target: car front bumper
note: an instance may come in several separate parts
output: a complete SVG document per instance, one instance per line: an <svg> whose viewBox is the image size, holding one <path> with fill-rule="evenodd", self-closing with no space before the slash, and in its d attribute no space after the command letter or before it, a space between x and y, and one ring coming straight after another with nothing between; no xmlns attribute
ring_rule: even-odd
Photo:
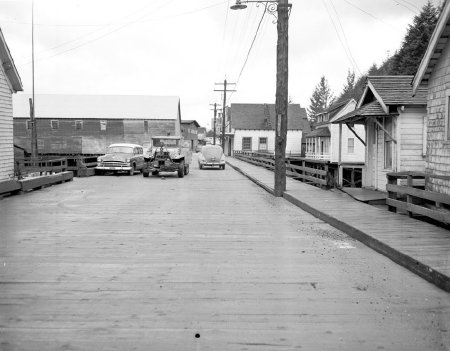
<svg viewBox="0 0 450 351"><path fill-rule="evenodd" d="M106 170L113 171L129 171L133 168L130 166L96 166L95 169L98 170L103 170L108 171Z"/></svg>

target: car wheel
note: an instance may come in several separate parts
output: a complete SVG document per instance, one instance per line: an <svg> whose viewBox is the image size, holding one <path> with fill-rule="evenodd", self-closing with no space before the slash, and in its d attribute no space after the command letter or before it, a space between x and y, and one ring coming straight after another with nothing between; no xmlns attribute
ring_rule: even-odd
<svg viewBox="0 0 450 351"><path fill-rule="evenodd" d="M159 173L159 171L153 171L152 174L154 176L158 175Z"/></svg>
<svg viewBox="0 0 450 351"><path fill-rule="evenodd" d="M183 160L181 163L180 161L178 172L178 176L179 178L183 178L185 173L184 172L185 164Z"/></svg>
<svg viewBox="0 0 450 351"><path fill-rule="evenodd" d="M203 165L200 164L199 167L200 171L201 170L203 169Z"/></svg>
<svg viewBox="0 0 450 351"><path fill-rule="evenodd" d="M129 175L132 176L133 176L135 172L135 164L133 164L131 170L130 168Z"/></svg>
<svg viewBox="0 0 450 351"><path fill-rule="evenodd" d="M142 173L143 177L148 177L149 176L149 172L147 171L143 171Z"/></svg>
<svg viewBox="0 0 450 351"><path fill-rule="evenodd" d="M222 168L221 166L222 170L225 170L225 165L226 164L222 165Z"/></svg>
<svg viewBox="0 0 450 351"><path fill-rule="evenodd" d="M189 165L186 165L184 170L184 174L187 175L189 174Z"/></svg>

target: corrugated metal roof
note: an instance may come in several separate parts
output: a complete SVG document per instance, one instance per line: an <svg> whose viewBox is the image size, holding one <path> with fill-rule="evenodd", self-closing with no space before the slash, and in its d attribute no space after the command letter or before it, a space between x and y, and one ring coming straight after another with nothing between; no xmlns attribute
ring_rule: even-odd
<svg viewBox="0 0 450 351"><path fill-rule="evenodd" d="M306 138L317 137L330 137L331 135L330 131L328 127L322 127L314 130L306 135Z"/></svg>
<svg viewBox="0 0 450 351"><path fill-rule="evenodd" d="M426 105L427 99L427 90L423 88L418 89L414 97L411 82L412 84L413 76L368 76L368 81L373 87L383 101L385 105Z"/></svg>
<svg viewBox="0 0 450 351"><path fill-rule="evenodd" d="M38 118L59 118L82 119L90 118L95 119L178 119L180 97L172 96L119 95L74 95L40 94L35 96L35 116ZM30 113L29 102L31 95L23 94L18 94L13 97L13 113L14 117L29 117Z"/></svg>
<svg viewBox="0 0 450 351"><path fill-rule="evenodd" d="M236 104L231 104L231 111L232 127L235 129L258 130L275 130L275 104L242 104L238 103ZM304 132L310 132L310 127L307 117L306 110L298 104L288 104L288 130L301 130Z"/></svg>
<svg viewBox="0 0 450 351"><path fill-rule="evenodd" d="M386 114L383 109L381 105L378 101L373 101L373 102L366 104L355 110L354 110L332 122L333 123L351 122L356 121L367 117L395 116L399 114L389 113L391 114Z"/></svg>

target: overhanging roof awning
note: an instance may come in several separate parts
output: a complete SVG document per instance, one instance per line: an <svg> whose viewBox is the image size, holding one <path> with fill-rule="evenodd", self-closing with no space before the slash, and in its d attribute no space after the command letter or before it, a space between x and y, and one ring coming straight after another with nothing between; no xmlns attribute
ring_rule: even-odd
<svg viewBox="0 0 450 351"><path fill-rule="evenodd" d="M332 122L333 123L349 123L362 122L368 117L384 117L397 116L397 113L392 113L386 114L381 105L378 101L373 101L373 102L366 104L355 110L343 116Z"/></svg>
<svg viewBox="0 0 450 351"><path fill-rule="evenodd" d="M306 135L306 138L317 137L330 137L331 135L330 131L328 127L322 127L317 129L316 129Z"/></svg>

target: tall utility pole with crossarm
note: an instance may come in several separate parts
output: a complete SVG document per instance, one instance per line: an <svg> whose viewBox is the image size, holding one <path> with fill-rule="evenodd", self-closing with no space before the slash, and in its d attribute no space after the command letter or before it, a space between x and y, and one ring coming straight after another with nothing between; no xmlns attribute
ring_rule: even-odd
<svg viewBox="0 0 450 351"><path fill-rule="evenodd" d="M221 105L219 105L217 103L211 104L209 105L214 106L214 109L211 109L214 111L213 128L213 145L216 145L216 125L217 107Z"/></svg>
<svg viewBox="0 0 450 351"><path fill-rule="evenodd" d="M223 151L225 152L225 129L226 105L226 93L229 92L234 92L237 90L231 90L227 89L227 85L234 85L237 83L228 83L226 79L225 79L223 83L217 83L215 84L217 85L221 85L223 84L223 89L216 89L213 91L218 91L223 92L223 103L222 124L222 134L221 138L222 138L221 142Z"/></svg>
<svg viewBox="0 0 450 351"><path fill-rule="evenodd" d="M275 16L277 20L277 30L278 34L277 47L277 63L276 86L276 94L275 109L276 113L275 134L275 153L274 186L274 196L281 197L286 189L286 171L285 156L287 133L288 90L288 29L289 15L292 5L286 0L268 1L236 0L236 4L230 7L234 10L243 9L247 7L244 3L261 3L265 4L265 11Z"/></svg>

